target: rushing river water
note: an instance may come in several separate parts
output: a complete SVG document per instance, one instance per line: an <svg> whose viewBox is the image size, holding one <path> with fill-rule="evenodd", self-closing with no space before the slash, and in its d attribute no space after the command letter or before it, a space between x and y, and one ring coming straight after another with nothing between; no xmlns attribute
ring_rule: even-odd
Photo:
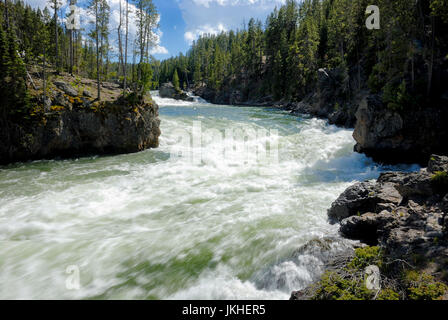
<svg viewBox="0 0 448 320"><path fill-rule="evenodd" d="M293 115L272 108L217 106L198 100L192 103L160 98L153 93L160 107L161 128L160 147L133 154L65 160L43 161L15 164L0 168L0 298L65 299L79 298L126 299L287 299L291 291L302 288L322 272L322 258L315 249L297 250L312 239L337 239L329 243L330 250L340 250L345 244L337 235L337 226L328 225L326 210L342 191L355 181L376 178L385 169L362 155L353 153L352 131L329 125L323 120ZM251 159L251 150L272 151L273 157ZM200 143L194 142L193 130L202 131ZM269 136L257 136L240 133L269 131ZM222 152L224 144L232 146L234 152Z"/></svg>

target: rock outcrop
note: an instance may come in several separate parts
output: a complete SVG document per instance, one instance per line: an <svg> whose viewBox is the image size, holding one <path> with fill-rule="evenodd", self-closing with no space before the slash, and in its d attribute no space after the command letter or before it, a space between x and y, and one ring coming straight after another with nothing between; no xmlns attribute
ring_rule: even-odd
<svg viewBox="0 0 448 320"><path fill-rule="evenodd" d="M448 260L448 157L432 155L427 167L417 172L388 172L381 174L377 181L367 181L355 184L343 192L327 212L331 223L340 223L339 231L344 238L361 241L354 243L354 255L336 253L328 257L324 267L325 271L320 278L304 288L292 292L290 300L344 300L348 299L383 300L411 299L416 300L448 299L447 270ZM370 287L369 277L374 271L378 275L376 287Z"/></svg>
<svg viewBox="0 0 448 320"><path fill-rule="evenodd" d="M356 123L353 136L357 143L355 147L355 151L366 154L375 160L390 163L424 163L431 153L437 153L446 154L448 150L446 142L448 139L448 108L428 108L412 110L406 110L399 112L391 110L382 104L379 96L369 96L362 101L356 113Z"/></svg>
<svg viewBox="0 0 448 320"><path fill-rule="evenodd" d="M160 134L157 104L148 98L139 103L129 101L121 96L117 99L99 102L86 96L88 91L84 89L84 94L78 95L78 91L64 81L56 81L51 95L33 101L34 106L26 120L19 122L10 122L8 130L2 130L0 134L0 164L6 164L11 162L41 159L75 157L87 155L115 154L137 152L145 149L158 147L158 138Z"/></svg>
<svg viewBox="0 0 448 320"><path fill-rule="evenodd" d="M192 102L194 101L194 98L193 98L189 96L183 91L175 87L174 86L171 82L169 82L161 85L159 89L159 93L160 97L164 98L168 98Z"/></svg>
<svg viewBox="0 0 448 320"><path fill-rule="evenodd" d="M401 172L388 172L381 174L376 182L371 181L358 183L348 188L332 205L328 212L329 217L333 222L340 221L340 233L348 238L362 241L371 245L380 245L392 256L402 258L412 254L420 254L432 260L448 259L448 216L448 157L433 155L426 169L422 169L418 172L407 173Z"/></svg>

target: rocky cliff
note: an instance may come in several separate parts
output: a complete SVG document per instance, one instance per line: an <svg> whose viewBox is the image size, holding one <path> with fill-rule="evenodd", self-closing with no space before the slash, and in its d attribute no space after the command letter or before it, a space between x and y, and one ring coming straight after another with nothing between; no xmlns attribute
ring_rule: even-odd
<svg viewBox="0 0 448 320"><path fill-rule="evenodd" d="M157 104L148 98L144 101L137 103L121 96L121 90L112 85L105 84L102 90L104 97L104 101L99 102L92 98L88 86L89 80L82 86L76 88L66 81L59 80L54 82L46 98L35 98L33 102L34 108L20 121L10 121L8 130L2 130L0 141L0 160L2 164L18 161L89 155L127 153L140 151L149 148L154 148L158 146L158 138L160 134Z"/></svg>
<svg viewBox="0 0 448 320"><path fill-rule="evenodd" d="M410 108L409 110L395 111L384 106L381 102L380 96L371 95L362 100L356 112L356 123L353 136L357 143L355 147L355 151L366 154L375 160L392 163L407 163L416 162L422 164L427 160L431 153L448 154L448 125L448 107L442 107Z"/></svg>

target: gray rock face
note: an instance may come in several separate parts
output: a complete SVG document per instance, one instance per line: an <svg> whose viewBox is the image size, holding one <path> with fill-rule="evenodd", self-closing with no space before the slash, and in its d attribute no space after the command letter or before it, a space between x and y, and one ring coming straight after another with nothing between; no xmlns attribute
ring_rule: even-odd
<svg viewBox="0 0 448 320"><path fill-rule="evenodd" d="M10 136L12 143L6 144L4 139L0 139L0 163L5 163L38 159L45 159L57 157L74 157L86 155L129 153L157 147L160 134L157 103L132 107L120 106L120 108L103 112L96 112L90 109L78 108L68 109L47 114L47 121L26 129L19 126L11 127Z"/></svg>
<svg viewBox="0 0 448 320"><path fill-rule="evenodd" d="M367 211L378 212L388 206L391 208L398 205L402 201L402 197L393 184L388 182L380 184L366 180L365 182L357 183L344 191L332 205L328 212L329 218L333 221L340 221L345 218Z"/></svg>
<svg viewBox="0 0 448 320"><path fill-rule="evenodd" d="M431 181L432 171L446 171L448 163L448 157L438 156L433 155L427 169L423 169L417 172L408 173L400 172L387 172L382 174L376 182L369 181L355 184L347 189L332 205L328 213L330 220L340 220L340 232L346 238L358 240L370 245L380 244L390 255L398 257L412 253L418 253L436 259L441 257L448 258L448 221L447 217L448 207L448 194L438 194ZM444 256L440 256L443 252Z"/></svg>
<svg viewBox="0 0 448 320"><path fill-rule="evenodd" d="M186 93L181 90L175 88L173 84L170 82L161 85L159 89L159 93L160 97L165 98L169 98L178 100L182 100L192 102L195 100L193 98L188 96Z"/></svg>
<svg viewBox="0 0 448 320"><path fill-rule="evenodd" d="M432 173L434 173L438 171L444 171L448 172L448 156L444 156L436 155L432 154L430 157L427 170Z"/></svg>
<svg viewBox="0 0 448 320"><path fill-rule="evenodd" d="M422 164L426 162L431 153L448 153L448 144L446 144L448 137L448 130L446 124L448 121L448 109L434 108L429 108L398 112L393 111L384 106L380 97L370 95L360 104L356 114L356 123L353 136L357 143L355 147L355 151L366 154L378 161L383 161L393 163L404 162L411 163L416 162Z"/></svg>

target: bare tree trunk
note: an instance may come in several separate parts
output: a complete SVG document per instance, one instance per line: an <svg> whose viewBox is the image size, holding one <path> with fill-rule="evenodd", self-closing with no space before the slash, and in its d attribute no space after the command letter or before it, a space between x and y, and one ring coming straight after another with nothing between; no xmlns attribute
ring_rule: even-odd
<svg viewBox="0 0 448 320"><path fill-rule="evenodd" d="M119 0L119 19L118 32L118 36L119 56L119 69L121 66L122 74L124 74L124 67L123 56L122 39L121 35L122 19L122 0ZM118 70L118 75L120 74L120 70Z"/></svg>
<svg viewBox="0 0 448 320"><path fill-rule="evenodd" d="M142 75L141 70L143 59L145 47L144 42L145 36L144 25L144 21L143 14L144 16L143 9L143 3L144 2L140 1L140 9L139 7L140 15L139 35L140 38L139 43L140 54L140 58L138 67L137 72L138 72L137 79L138 80L140 80Z"/></svg>
<svg viewBox="0 0 448 320"><path fill-rule="evenodd" d="M99 102L101 97L100 88L100 63L99 58L100 60L99 47L99 35L98 16L98 2L96 2L95 9L95 13L96 21L95 19L96 33L96 48L97 62L96 60L97 68L97 99Z"/></svg>
<svg viewBox="0 0 448 320"><path fill-rule="evenodd" d="M125 43L125 47L124 66L124 75L123 92L127 91L126 90L127 84L127 61L128 43L128 16L129 12L128 5L128 0L124 0L126 1L126 26Z"/></svg>
<svg viewBox="0 0 448 320"><path fill-rule="evenodd" d="M59 73L59 64L58 39L58 22L57 24L58 16L58 1L56 0L54 0L54 14L55 32L55 49L56 67L56 72Z"/></svg>
<svg viewBox="0 0 448 320"><path fill-rule="evenodd" d="M43 88L44 98L46 99L47 95L46 97L46 47L44 44L43 49Z"/></svg>

